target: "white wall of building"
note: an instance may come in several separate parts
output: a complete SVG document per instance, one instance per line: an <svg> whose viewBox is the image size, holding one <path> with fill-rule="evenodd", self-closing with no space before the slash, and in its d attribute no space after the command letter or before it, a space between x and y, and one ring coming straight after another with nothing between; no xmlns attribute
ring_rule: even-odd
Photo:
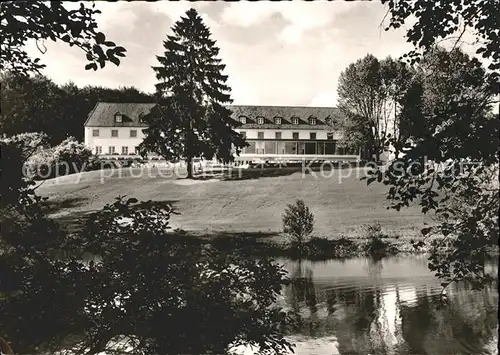
<svg viewBox="0 0 500 355"><path fill-rule="evenodd" d="M102 151L102 154L108 154L110 145L111 146L115 147L115 153L122 154L122 147L127 147L129 154L134 152L136 147L142 142L144 135L142 131L145 127L85 127L84 138L85 136L85 145L92 149L93 152L96 153L96 147L101 147ZM112 137L112 130L118 130L118 137ZM93 135L93 130L98 130L100 135L96 136ZM136 130L136 137L131 137L131 131Z"/></svg>
<svg viewBox="0 0 500 355"><path fill-rule="evenodd" d="M110 153L109 148L114 147L115 154L122 155L124 146L128 148L127 154L134 153L137 146L142 142L144 135L142 131L145 127L85 127L84 137L85 143L95 153L97 153L96 147L100 147L102 154L106 155ZM328 130L315 130L293 129L266 129L268 128L256 129L236 129L237 132L245 132L247 140L258 139L258 132L264 132L264 139L276 140L276 132L281 133L281 139L286 140L292 140L295 132L299 133L299 140L310 140L310 133L316 133L316 140L327 140L327 136ZM333 140L339 140L342 136L340 131L333 131ZM118 136L113 138L112 134L112 130L117 130ZM130 131L136 130L136 137L131 137ZM94 130L98 130L100 135L96 136L93 135Z"/></svg>

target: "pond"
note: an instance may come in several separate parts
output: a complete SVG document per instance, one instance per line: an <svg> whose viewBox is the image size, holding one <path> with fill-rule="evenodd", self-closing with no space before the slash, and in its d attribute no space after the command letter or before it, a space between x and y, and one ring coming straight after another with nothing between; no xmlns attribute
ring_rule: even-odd
<svg viewBox="0 0 500 355"><path fill-rule="evenodd" d="M376 261L366 258L356 258L343 261L337 260L322 262L279 260L287 269L293 282L283 291L282 304L287 308L296 311L298 327L289 338L296 344L295 354L497 354L498 330L498 293L496 285L480 291L474 291L465 284L452 284L445 291L447 302L440 296L442 289L440 283L427 268L427 260L425 255L386 258ZM498 263L487 267L497 275Z"/></svg>
<svg viewBox="0 0 500 355"><path fill-rule="evenodd" d="M389 257L379 260L363 257L341 260L316 261L294 261L287 259L276 259L288 270L291 284L284 288L279 302L282 307L295 312L297 326L287 338L296 345L295 354L301 355L368 354L424 354L435 355L476 354L497 354L498 332L498 295L497 284L475 292L465 283L452 284L444 291L445 297L441 297L442 288L427 266L427 256L421 254ZM233 354L249 355L258 354L256 350L243 346L232 349ZM498 263L487 264L487 272L498 277Z"/></svg>

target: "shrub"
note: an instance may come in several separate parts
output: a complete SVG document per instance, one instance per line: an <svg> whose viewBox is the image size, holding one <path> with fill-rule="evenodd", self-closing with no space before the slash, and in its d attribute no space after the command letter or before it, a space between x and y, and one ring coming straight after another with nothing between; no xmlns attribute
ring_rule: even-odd
<svg viewBox="0 0 500 355"><path fill-rule="evenodd" d="M381 238L386 238L387 236L382 232L382 228L380 224L378 223L374 224L372 224L364 227L365 232L364 233L366 238L372 238L376 237Z"/></svg>
<svg viewBox="0 0 500 355"><path fill-rule="evenodd" d="M49 148L49 139L48 135L42 132L32 132L28 133L23 133L12 136L8 138L3 139L3 141L9 144L14 144L20 147L23 151L24 159L27 159L36 152L41 149Z"/></svg>
<svg viewBox="0 0 500 355"><path fill-rule="evenodd" d="M119 168L120 167L118 161L117 161L113 159L105 158L101 158L97 156L93 156L90 160L86 167L85 171L103 170Z"/></svg>
<svg viewBox="0 0 500 355"><path fill-rule="evenodd" d="M365 235L368 240L364 247L366 254L377 257L386 255L394 252L395 251L393 247L390 243L383 240L383 239L388 237L382 230L382 229L379 223L365 226Z"/></svg>
<svg viewBox="0 0 500 355"><path fill-rule="evenodd" d="M55 339L60 339L83 330L81 325L85 324L86 318L81 311L84 306L85 293L78 292L85 280L79 277L79 264L62 262L57 256L61 254L61 249L71 241L65 233L50 219L44 216L40 197L22 187L18 192L18 202L10 208L4 208L0 213L0 223L2 227L0 233L0 295L0 320L2 336L9 341L16 353L43 353L37 346L49 343ZM38 332L33 329L44 329Z"/></svg>
<svg viewBox="0 0 500 355"><path fill-rule="evenodd" d="M69 137L58 145L54 147L41 147L30 157L26 163L27 172L35 179L43 179L80 172L87 169L92 157L92 151L83 144L79 142L73 137Z"/></svg>
<svg viewBox="0 0 500 355"><path fill-rule="evenodd" d="M42 148L35 153L26 161L25 168L27 173L30 178L37 179L46 179L55 176L55 171L56 161L55 157L53 153L53 148Z"/></svg>
<svg viewBox="0 0 500 355"><path fill-rule="evenodd" d="M24 173L27 177L31 178L35 177L36 169L30 161L37 161L36 156L40 154L43 150L49 149L49 138L47 134L35 132L24 133L1 139L3 150L9 150L9 154L11 154L13 149L19 150L20 154L17 161L21 163L21 169L16 170L16 173Z"/></svg>
<svg viewBox="0 0 500 355"><path fill-rule="evenodd" d="M178 353L200 354L211 353L227 353L228 348L238 342L247 342L280 351L288 346L279 327L286 315L278 308L273 307L285 279L286 270L266 260L248 260L231 253L220 252L193 242L184 236L180 237L170 230L169 218L172 211L171 206L147 202L138 204L136 199L118 200L90 219L84 240L88 242L88 252L102 257L96 267L100 270L90 291L89 305L100 309L91 316L91 323L100 326L89 330L89 343L93 343L93 336L100 340L104 335L108 340L121 336L137 339L144 352L153 354ZM114 305L116 295L120 296L120 307ZM109 350L104 346L96 352ZM114 315L106 318L105 313ZM129 314L137 315L130 319Z"/></svg>
<svg viewBox="0 0 500 355"><path fill-rule="evenodd" d="M6 252L0 254L0 294L0 320L2 334L19 353L56 353L60 351L87 354L107 353L156 354L226 354L233 345L246 344L260 347L260 353L287 353L291 346L284 338L285 326L291 319L277 304L277 298L287 280L285 269L267 259L251 260L229 253L220 252L181 236L177 236L169 227L170 206L154 202L139 203L134 199L119 199L90 217L84 228L72 235L53 229L49 220L43 218L8 221L0 236L0 245L5 246ZM53 249L60 250L59 256L51 257ZM84 259L83 255L93 255L93 260Z"/></svg>
<svg viewBox="0 0 500 355"><path fill-rule="evenodd" d="M297 200L295 204L288 204L282 217L283 227L283 231L288 235L292 242L295 242L299 247L303 247L305 241L311 234L314 228L314 216L302 200Z"/></svg>
<svg viewBox="0 0 500 355"><path fill-rule="evenodd" d="M69 137L62 142L54 148L54 153L55 159L59 165L60 169L70 169L59 173L66 174L78 172L81 172L83 168L87 165L89 161L92 156L92 151L82 143L78 142L74 137Z"/></svg>
<svg viewBox="0 0 500 355"><path fill-rule="evenodd" d="M388 252L389 243L384 241L378 236L374 236L369 239L365 246L365 251L368 255L377 256L381 256L387 254Z"/></svg>

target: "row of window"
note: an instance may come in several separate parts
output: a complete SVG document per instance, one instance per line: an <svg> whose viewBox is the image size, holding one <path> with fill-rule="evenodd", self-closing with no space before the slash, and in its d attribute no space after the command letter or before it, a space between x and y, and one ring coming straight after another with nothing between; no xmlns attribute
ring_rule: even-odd
<svg viewBox="0 0 500 355"><path fill-rule="evenodd" d="M117 112L115 115L115 122L118 123L122 123L123 121L123 116L121 113ZM317 122L316 118L312 117L310 117L308 121L310 125L315 125ZM247 122L247 117L241 115L239 119L242 124L246 124ZM261 116L257 118L257 123L260 124L264 124L265 118ZM280 117L275 117L274 119L274 123L277 124L281 124L282 122L282 118ZM292 117L292 124L296 125L299 124L299 118L297 117ZM140 121L143 122L143 113L142 113L138 116L140 117ZM325 123L330 124L331 123L331 119L327 118Z"/></svg>
<svg viewBox="0 0 500 355"><path fill-rule="evenodd" d="M249 141L248 146L243 149L242 154L315 154L319 155L332 154L356 154L356 152L346 149L337 147L336 142L321 142L285 141L281 142L277 141ZM134 146L133 153L128 146L121 146L121 155L138 154L138 148ZM110 155L119 154L115 146L108 146L108 151L105 153ZM95 154L103 154L103 146L95 146Z"/></svg>
<svg viewBox="0 0 500 355"><path fill-rule="evenodd" d="M317 140L317 136L316 132L310 132L309 137L310 135L309 139L313 140ZM298 140L299 138L299 132L292 132L292 139ZM275 132L275 139L282 139L282 132ZM257 132L257 138L260 139L264 139L264 132ZM327 140L333 140L333 133L329 132L327 134ZM246 137L246 132L242 131L241 133L245 139Z"/></svg>
<svg viewBox="0 0 500 355"><path fill-rule="evenodd" d="M294 141L249 141L248 146L243 149L242 154L259 154L288 155L345 155L358 154L355 150L348 149L337 146L336 141L329 142L321 141L314 142Z"/></svg>
<svg viewBox="0 0 500 355"><path fill-rule="evenodd" d="M132 138L136 138L137 136L137 130L134 129L129 131L129 137ZM93 129L92 132L92 136L94 137L98 137L100 136L100 132L99 129ZM111 137L118 137L118 130L116 129L112 129L111 132Z"/></svg>
<svg viewBox="0 0 500 355"><path fill-rule="evenodd" d="M137 130L130 130L129 133L129 137L132 138L136 138L137 136ZM99 137L100 135L99 129L94 129L92 132L92 136L95 137ZM111 132L111 137L118 137L118 130L112 129ZM275 139L282 139L282 132L275 132ZM292 139L299 139L299 132L292 132ZM310 139L315 141L316 137L316 133L314 132L310 132ZM264 132L257 132L258 139L264 139ZM333 140L333 133L328 132L330 133L327 133L327 139L329 140ZM246 139L246 132L242 131L241 133Z"/></svg>
<svg viewBox="0 0 500 355"><path fill-rule="evenodd" d="M275 117L273 121L274 123L279 125L282 124L282 118L278 117ZM242 124L246 124L247 122L247 117L243 116L239 116L239 120ZM309 122L310 125L315 125L318 123L317 122L316 118L309 118L308 122ZM257 123L260 124L264 124L266 118L262 117L257 117ZM299 124L299 118L297 117L292 117L291 122L292 120L292 124L297 125ZM327 118L325 123L329 124L331 123L331 119Z"/></svg>
<svg viewBox="0 0 500 355"><path fill-rule="evenodd" d="M106 154L118 154L118 153L115 146L109 146ZM129 147L127 146L122 146L121 149L121 154L123 155L127 155L129 154ZM102 146L96 146L95 149L95 153L98 154L103 154L103 151ZM136 147L134 147L133 153L136 154L138 154L138 148ZM131 151L130 151L131 154L133 152Z"/></svg>

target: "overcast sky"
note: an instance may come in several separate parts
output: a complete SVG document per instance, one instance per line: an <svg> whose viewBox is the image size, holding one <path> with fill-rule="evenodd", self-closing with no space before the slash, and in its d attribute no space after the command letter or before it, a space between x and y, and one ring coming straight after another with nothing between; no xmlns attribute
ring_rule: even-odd
<svg viewBox="0 0 500 355"><path fill-rule="evenodd" d="M220 49L220 56L226 66L225 72L229 77L234 104L328 106L335 106L338 77L341 71L350 63L370 53L380 58L388 56L398 56L412 48L405 42L403 30L384 31L380 25L386 10L378 1L339 2L197 2L135 2L97 3L102 12L97 18L101 30L111 40L127 49L127 56L118 68L111 64L96 72L83 70L87 60L83 53L62 43L46 42L47 54L40 56L47 67L43 73L59 84L71 80L78 85L101 85L110 87L133 86L150 93L153 89L155 80L151 65L157 65L155 55L162 53L162 42L171 31L172 24L191 7L196 8L210 29Z"/></svg>

